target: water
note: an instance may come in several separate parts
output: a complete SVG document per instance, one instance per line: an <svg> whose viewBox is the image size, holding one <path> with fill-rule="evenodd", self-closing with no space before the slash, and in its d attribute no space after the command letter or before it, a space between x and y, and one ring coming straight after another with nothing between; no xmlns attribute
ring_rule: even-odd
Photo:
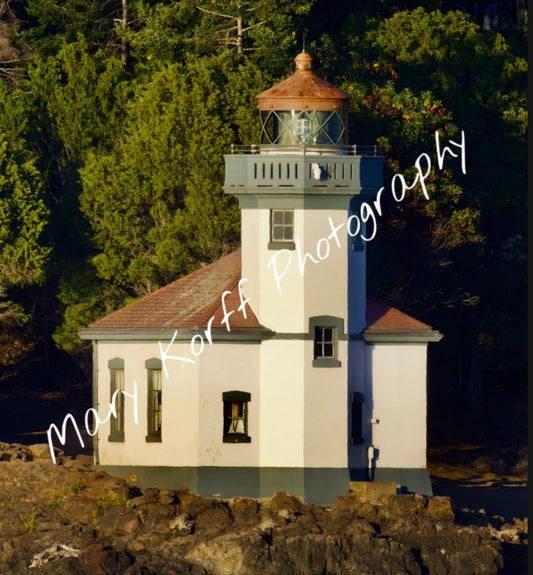
<svg viewBox="0 0 533 575"><path fill-rule="evenodd" d="M498 483L492 486L476 487L469 486L450 480L432 478L433 494L450 497L455 507L476 510L484 509L487 515L498 515L503 517L508 521L512 521L513 517L521 519L528 516L528 486L504 486Z"/></svg>

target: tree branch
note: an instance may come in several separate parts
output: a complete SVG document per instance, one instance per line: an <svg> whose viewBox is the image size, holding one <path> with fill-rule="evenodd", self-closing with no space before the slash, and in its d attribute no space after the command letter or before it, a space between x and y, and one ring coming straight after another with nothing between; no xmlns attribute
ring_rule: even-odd
<svg viewBox="0 0 533 575"><path fill-rule="evenodd" d="M236 20L238 19L238 16L233 16L216 12L214 11L208 10L199 6L195 6L197 9L203 12L213 15L217 16L231 19Z"/></svg>

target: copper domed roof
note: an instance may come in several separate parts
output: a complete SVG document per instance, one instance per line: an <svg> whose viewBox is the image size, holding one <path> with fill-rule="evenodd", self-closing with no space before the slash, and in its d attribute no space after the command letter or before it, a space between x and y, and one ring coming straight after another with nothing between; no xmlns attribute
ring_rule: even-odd
<svg viewBox="0 0 533 575"><path fill-rule="evenodd" d="M350 96L315 75L311 70L312 58L303 50L295 59L296 70L292 76L256 96L259 110L300 110L323 111L348 110Z"/></svg>

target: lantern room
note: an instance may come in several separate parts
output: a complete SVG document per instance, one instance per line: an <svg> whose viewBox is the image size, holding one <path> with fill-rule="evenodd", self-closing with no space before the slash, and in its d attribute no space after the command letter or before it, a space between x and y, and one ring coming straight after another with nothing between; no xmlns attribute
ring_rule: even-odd
<svg viewBox="0 0 533 575"><path fill-rule="evenodd" d="M270 146L294 148L296 150L308 147L331 148L340 148L347 144L347 120L350 97L340 90L316 76L312 70L312 58L303 50L295 59L296 70L292 76L263 92L257 96L261 122L261 150L267 150Z"/></svg>

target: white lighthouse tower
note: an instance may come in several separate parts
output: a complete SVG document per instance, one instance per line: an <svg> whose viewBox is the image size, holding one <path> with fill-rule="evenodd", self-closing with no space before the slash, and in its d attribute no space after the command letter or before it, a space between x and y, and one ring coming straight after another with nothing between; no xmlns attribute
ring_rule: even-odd
<svg viewBox="0 0 533 575"><path fill-rule="evenodd" d="M365 469L368 465L363 437L363 416L362 403L365 393L365 342L360 338L366 324L366 302L365 247L355 217L362 201L371 199L382 184L382 157L359 155L355 147L347 145L349 96L316 76L311 69L311 57L303 51L296 59L296 71L291 77L257 96L262 128L261 145L227 156L225 191L239 197L242 222L242 276L248 279L246 286L254 310L262 324L274 332L274 337L261 345L261 466L292 470L301 482L301 490L309 496L327 486L334 492L344 492L350 480L350 468Z"/></svg>
<svg viewBox="0 0 533 575"><path fill-rule="evenodd" d="M359 148L347 145L349 96L316 76L312 70L312 58L304 51L296 57L296 71L291 77L257 96L262 128L261 145L235 149L226 158L225 191L238 197L242 220L242 277L247 278L246 294L261 324L276 334L261 345L260 394L260 467L277 469L278 476L295 477L299 492L312 499L330 498L333 493L344 492L350 480L397 480L400 487L425 492L432 492L426 468L426 345L441 334L397 311L374 302L367 311L365 229L361 207L372 202L382 185L382 158L375 155L374 147ZM410 379L403 381L397 375L401 374ZM411 354L413 363L406 367Z"/></svg>

